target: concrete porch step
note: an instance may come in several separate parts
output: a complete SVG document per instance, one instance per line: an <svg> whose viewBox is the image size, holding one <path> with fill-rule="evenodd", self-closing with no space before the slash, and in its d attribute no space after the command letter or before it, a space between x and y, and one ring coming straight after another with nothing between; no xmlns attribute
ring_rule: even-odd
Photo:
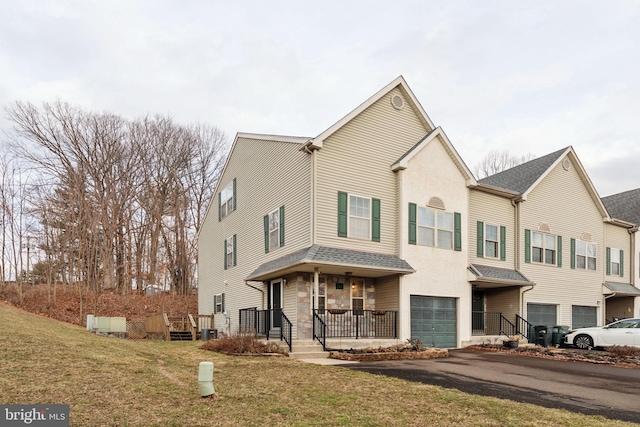
<svg viewBox="0 0 640 427"><path fill-rule="evenodd" d="M329 358L329 352L323 351L322 347L317 341L309 340L294 340L292 344L292 350L289 354L289 357L295 359L314 359Z"/></svg>

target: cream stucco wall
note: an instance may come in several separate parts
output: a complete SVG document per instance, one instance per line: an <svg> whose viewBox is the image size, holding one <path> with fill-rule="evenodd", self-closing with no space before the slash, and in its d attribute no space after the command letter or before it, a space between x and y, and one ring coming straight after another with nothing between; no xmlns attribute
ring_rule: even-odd
<svg viewBox="0 0 640 427"><path fill-rule="evenodd" d="M457 335L458 345L463 341L468 341L471 336L471 289L467 279L468 251L468 191L465 178L446 150L441 137L435 137L410 159L407 169L398 172L399 191L400 195L399 217L400 254L417 272L401 277L400 312L400 338L404 340L410 337L410 296L415 295L457 298ZM437 197L443 200L446 212L457 212L461 214L462 237L462 251L444 249L408 244L408 203L414 203L420 206L426 206L431 197Z"/></svg>

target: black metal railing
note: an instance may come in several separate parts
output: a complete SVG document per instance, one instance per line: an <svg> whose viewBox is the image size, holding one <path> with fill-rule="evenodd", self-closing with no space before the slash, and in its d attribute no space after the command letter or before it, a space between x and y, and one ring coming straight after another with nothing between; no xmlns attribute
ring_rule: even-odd
<svg viewBox="0 0 640 427"><path fill-rule="evenodd" d="M397 311L385 310L358 310L336 309L314 309L314 339L339 338L398 338Z"/></svg>
<svg viewBox="0 0 640 427"><path fill-rule="evenodd" d="M535 333L533 325L521 316L516 314L516 333L520 334L524 337L530 342L532 342L532 338Z"/></svg>
<svg viewBox="0 0 640 427"><path fill-rule="evenodd" d="M283 309L276 309L258 310L255 308L239 309L239 331L242 333L252 333L258 336L264 337L268 340L272 338L277 338L284 341L288 344L290 352L292 348L292 323L283 312Z"/></svg>
<svg viewBox="0 0 640 427"><path fill-rule="evenodd" d="M326 333L327 327L325 321L318 315L317 310L314 310L313 317L313 339L318 341L322 346L324 351L326 351Z"/></svg>
<svg viewBox="0 0 640 427"><path fill-rule="evenodd" d="M472 335L508 335L510 336L516 334L517 327L500 312L484 312L474 311L472 314Z"/></svg>

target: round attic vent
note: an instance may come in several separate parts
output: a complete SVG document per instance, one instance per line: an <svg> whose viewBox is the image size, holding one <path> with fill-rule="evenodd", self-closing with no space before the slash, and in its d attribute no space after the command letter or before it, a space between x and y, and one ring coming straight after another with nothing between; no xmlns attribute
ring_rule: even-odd
<svg viewBox="0 0 640 427"><path fill-rule="evenodd" d="M392 95L391 98L391 102L394 108L398 109L396 110L401 110L404 106L404 101L402 97L398 95Z"/></svg>
<svg viewBox="0 0 640 427"><path fill-rule="evenodd" d="M564 159L562 163L562 167L566 170L568 171L570 169L571 163L569 160L570 159Z"/></svg>

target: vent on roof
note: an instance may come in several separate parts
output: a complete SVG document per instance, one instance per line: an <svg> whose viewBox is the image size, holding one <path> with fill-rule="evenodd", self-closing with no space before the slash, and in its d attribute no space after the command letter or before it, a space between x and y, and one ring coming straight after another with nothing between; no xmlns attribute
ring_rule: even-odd
<svg viewBox="0 0 640 427"><path fill-rule="evenodd" d="M399 95L395 94L391 96L391 103L395 109L400 110L404 107L404 99Z"/></svg>
<svg viewBox="0 0 640 427"><path fill-rule="evenodd" d="M566 170L568 171L570 169L571 163L569 159L564 159L562 163L562 167Z"/></svg>

